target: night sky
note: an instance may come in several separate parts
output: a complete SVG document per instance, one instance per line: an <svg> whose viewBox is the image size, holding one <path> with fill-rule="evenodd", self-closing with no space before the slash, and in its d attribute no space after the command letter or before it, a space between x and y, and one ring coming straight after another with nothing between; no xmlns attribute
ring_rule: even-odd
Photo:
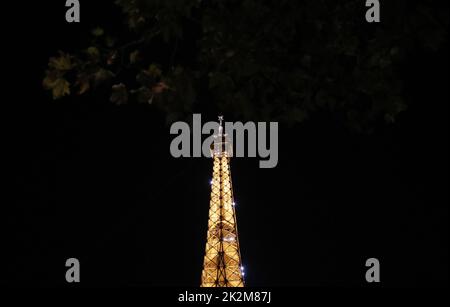
<svg viewBox="0 0 450 307"><path fill-rule="evenodd" d="M7 190L8 199L2 202L6 242L3 253L6 258L1 278L3 284L40 286L71 286L65 282L65 260L74 256L81 261L81 286L182 286L195 287L199 285L207 230L212 160L205 158L172 158L169 151L171 136L163 114L145 105L114 106L108 100L108 95L101 91L54 101L41 85L49 57L59 50L76 50L84 46L83 34L99 24L113 27L120 22L118 10L104 0L94 5L83 0L81 24L66 24L64 3L38 1L7 8L17 22L2 25L7 31L3 36L3 103L7 125L4 129L7 139L5 165L13 171L7 177L13 188ZM350 130L329 113L317 114L306 122L293 126L279 125L279 163L275 169L259 169L258 158L235 158L231 163L242 259L246 269L246 285L251 286L371 286L365 280L365 260L374 256L381 261L381 286L448 286L448 41L433 57L425 50L411 50L402 73L408 108L393 125L380 124L372 134L359 134ZM218 114L206 107L199 111L204 121L215 120ZM240 121L232 114L224 114L227 121Z"/></svg>

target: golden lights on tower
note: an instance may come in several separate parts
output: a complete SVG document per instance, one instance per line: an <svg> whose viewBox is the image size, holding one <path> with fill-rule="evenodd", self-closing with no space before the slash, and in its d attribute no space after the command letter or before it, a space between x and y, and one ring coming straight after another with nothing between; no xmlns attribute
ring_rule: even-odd
<svg viewBox="0 0 450 307"><path fill-rule="evenodd" d="M214 136L214 142L211 148L211 152L213 160L213 177L211 181L211 193L209 215L207 238L201 282L201 287L244 287L244 273L240 253L236 219L235 204L233 195L230 166L230 158L232 155L232 147L223 131L222 121L224 117L220 116L219 119L220 124L218 134Z"/></svg>

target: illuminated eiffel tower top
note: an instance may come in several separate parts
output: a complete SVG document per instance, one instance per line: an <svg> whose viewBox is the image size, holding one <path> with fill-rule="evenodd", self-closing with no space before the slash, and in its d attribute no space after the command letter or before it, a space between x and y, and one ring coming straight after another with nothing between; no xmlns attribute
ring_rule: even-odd
<svg viewBox="0 0 450 307"><path fill-rule="evenodd" d="M212 137L214 137L214 141L212 145L211 146L211 155L214 159L215 156L220 157L227 155L225 156L230 157L232 157L233 153L231 144L228 140L227 134L224 133L223 128L222 121L223 123L223 116L218 117L219 121L219 125L218 132L217 134Z"/></svg>
<svg viewBox="0 0 450 307"><path fill-rule="evenodd" d="M219 127L218 134L214 136L214 142L211 148L211 152L213 160L213 177L211 181L211 194L207 238L206 247L201 282L202 287L244 287L244 273L241 260L235 210L235 203L233 197L230 166L229 162L232 155L232 147L227 138L222 126L223 116L219 116Z"/></svg>

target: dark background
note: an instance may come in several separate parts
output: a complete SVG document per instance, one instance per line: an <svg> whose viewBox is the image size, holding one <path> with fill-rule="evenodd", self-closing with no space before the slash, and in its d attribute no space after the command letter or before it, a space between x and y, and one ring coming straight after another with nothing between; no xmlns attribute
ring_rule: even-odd
<svg viewBox="0 0 450 307"><path fill-rule="evenodd" d="M109 2L82 3L80 24L66 24L64 1L47 2L39 1L16 6L2 5L8 20L3 20L3 104L6 112L7 160L3 162L13 170L8 180L14 185L6 194L12 196L4 202L6 226L2 282L16 285L65 286L65 260L74 256L81 261L81 286L162 285L199 286L206 237L212 161L206 158L173 159L169 151L171 137L163 115L143 105L113 106L101 91L81 97L71 97L55 102L41 85L48 59L60 49L70 51L84 47L83 35L98 24L113 26L120 22L120 15ZM306 123L292 127L281 125L279 131L279 163L275 169L259 169L257 159L235 158L231 164L238 219L242 258L247 273L246 282L248 286L365 286L365 260L374 256L381 261L381 278L383 286L448 286L448 43L435 55L431 56L426 50L412 50L402 73L405 84L405 95L409 108L394 125L380 125L372 135L353 133L330 114L318 114ZM214 120L217 114L200 109L204 121ZM227 121L240 121L231 115L225 114Z"/></svg>

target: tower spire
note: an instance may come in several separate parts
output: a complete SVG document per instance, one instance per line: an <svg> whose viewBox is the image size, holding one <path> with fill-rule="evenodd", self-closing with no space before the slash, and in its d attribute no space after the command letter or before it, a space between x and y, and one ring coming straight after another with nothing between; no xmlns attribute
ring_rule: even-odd
<svg viewBox="0 0 450 307"><path fill-rule="evenodd" d="M223 115L219 115L221 116L218 116L219 124L219 131L218 135L221 136L222 136L223 132L223 124L222 126L223 119Z"/></svg>
<svg viewBox="0 0 450 307"><path fill-rule="evenodd" d="M237 227L235 205L231 180L230 159L232 152L231 146L223 132L223 116L219 116L219 134L214 136L215 140L211 150L213 161L213 178L211 182L211 193L206 247L201 282L201 287L244 287L244 282L243 277L244 273L241 261Z"/></svg>

